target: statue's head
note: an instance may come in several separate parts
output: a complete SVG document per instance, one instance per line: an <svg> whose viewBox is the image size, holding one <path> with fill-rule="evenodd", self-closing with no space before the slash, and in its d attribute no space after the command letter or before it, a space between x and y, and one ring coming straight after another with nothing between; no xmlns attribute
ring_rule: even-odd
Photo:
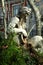
<svg viewBox="0 0 43 65"><path fill-rule="evenodd" d="M21 13L26 15L30 15L31 11L31 8L29 8L25 6L23 7L21 7L20 11Z"/></svg>
<svg viewBox="0 0 43 65"><path fill-rule="evenodd" d="M19 13L18 14L20 20L22 18L25 19L25 21L28 16L29 15L30 17L31 10L32 9L25 6L24 6L19 9Z"/></svg>

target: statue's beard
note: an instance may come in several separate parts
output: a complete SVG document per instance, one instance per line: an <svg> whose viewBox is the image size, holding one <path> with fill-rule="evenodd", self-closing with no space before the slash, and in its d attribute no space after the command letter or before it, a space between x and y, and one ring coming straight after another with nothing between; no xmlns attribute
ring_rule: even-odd
<svg viewBox="0 0 43 65"><path fill-rule="evenodd" d="M26 21L28 18L28 16L26 16Z"/></svg>

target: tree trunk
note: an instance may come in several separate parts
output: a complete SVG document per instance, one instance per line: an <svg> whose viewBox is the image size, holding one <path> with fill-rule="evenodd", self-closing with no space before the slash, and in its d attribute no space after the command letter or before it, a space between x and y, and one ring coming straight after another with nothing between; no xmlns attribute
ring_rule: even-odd
<svg viewBox="0 0 43 65"><path fill-rule="evenodd" d="M4 17L4 31L5 39L7 39L7 32L6 34L7 30L6 19L6 14L5 7L5 3L4 2L6 1L2 0L2 6Z"/></svg>
<svg viewBox="0 0 43 65"><path fill-rule="evenodd" d="M41 35L41 20L40 19L41 17L40 13L33 0L27 0L30 6L34 12L36 20L36 33L37 35Z"/></svg>

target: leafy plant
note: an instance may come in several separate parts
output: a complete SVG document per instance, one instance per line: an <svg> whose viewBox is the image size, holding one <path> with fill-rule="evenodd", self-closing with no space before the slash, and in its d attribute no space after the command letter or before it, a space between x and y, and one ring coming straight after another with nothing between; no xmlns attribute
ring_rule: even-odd
<svg viewBox="0 0 43 65"><path fill-rule="evenodd" d="M8 39L2 39L2 41L0 43L0 53L1 51L0 56L0 65L26 65L24 59L22 55L22 49L19 49L15 40L13 40L13 35L11 33L8 37ZM8 45L8 48L2 48L2 46L6 46L4 45ZM15 34L14 35L15 37Z"/></svg>
<svg viewBox="0 0 43 65"><path fill-rule="evenodd" d="M29 51L25 50L23 50L25 49L21 47L19 48L15 40L13 40L13 36L17 35L15 34L9 34L8 37L8 39L2 39L1 37L0 46L0 65L36 65L37 61L36 59L30 56ZM2 47L4 46L9 46L6 48Z"/></svg>

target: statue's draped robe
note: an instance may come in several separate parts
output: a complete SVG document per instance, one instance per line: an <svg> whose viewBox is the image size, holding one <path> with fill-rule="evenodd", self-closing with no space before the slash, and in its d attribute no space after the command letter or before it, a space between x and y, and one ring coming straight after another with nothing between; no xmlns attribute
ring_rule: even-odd
<svg viewBox="0 0 43 65"><path fill-rule="evenodd" d="M18 37L21 36L21 32L24 36L27 36L27 33L25 29L26 29L26 23L24 22L24 20L22 20L23 23L22 23L22 25L20 23L21 20L20 21L18 17L14 17L11 19L11 22L9 23L9 25L8 25L8 31L9 33L14 33L15 32L16 34L19 34L15 36L15 37L13 38L19 44L22 42L20 41L21 39ZM20 39L20 40L19 40Z"/></svg>

